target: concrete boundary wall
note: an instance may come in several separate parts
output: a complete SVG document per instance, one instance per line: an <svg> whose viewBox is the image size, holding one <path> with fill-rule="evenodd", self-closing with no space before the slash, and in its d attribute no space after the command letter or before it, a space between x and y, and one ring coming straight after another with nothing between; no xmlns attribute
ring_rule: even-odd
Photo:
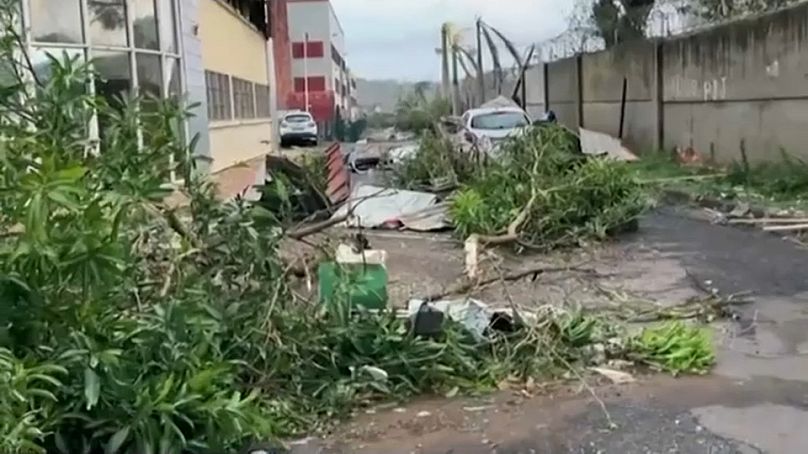
<svg viewBox="0 0 808 454"><path fill-rule="evenodd" d="M706 156L713 155L718 162L730 162L739 158L742 142L751 161L779 159L781 149L808 160L808 2L787 9L763 16L739 21L663 41L645 41L545 64L547 107L555 112L562 123L573 128L580 126L615 135L619 132L622 85L626 81L627 91L623 133L626 144L637 152L659 149L692 148Z"/></svg>

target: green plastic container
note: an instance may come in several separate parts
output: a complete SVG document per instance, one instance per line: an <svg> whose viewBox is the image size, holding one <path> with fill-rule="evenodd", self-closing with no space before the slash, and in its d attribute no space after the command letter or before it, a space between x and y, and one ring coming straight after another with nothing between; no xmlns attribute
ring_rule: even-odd
<svg viewBox="0 0 808 454"><path fill-rule="evenodd" d="M387 288L388 274L384 266L376 264L338 264L334 262L325 262L320 264L318 271L320 299L323 304L330 304L339 293L345 293L349 296L351 305L371 309L382 309L387 306L388 298Z"/></svg>

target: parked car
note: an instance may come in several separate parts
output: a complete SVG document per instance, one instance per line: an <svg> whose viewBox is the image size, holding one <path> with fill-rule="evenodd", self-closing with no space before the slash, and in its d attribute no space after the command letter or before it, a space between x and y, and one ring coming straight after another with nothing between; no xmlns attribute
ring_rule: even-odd
<svg viewBox="0 0 808 454"><path fill-rule="evenodd" d="M287 147L293 144L308 144L316 146L318 143L318 127L310 113L301 111L286 113L282 118L279 129L282 147Z"/></svg>
<svg viewBox="0 0 808 454"><path fill-rule="evenodd" d="M466 140L475 143L483 143L489 141L494 148L508 137L522 132L533 123L528 115L522 108L515 107L498 107L480 108L468 110L462 117L462 123L465 133Z"/></svg>

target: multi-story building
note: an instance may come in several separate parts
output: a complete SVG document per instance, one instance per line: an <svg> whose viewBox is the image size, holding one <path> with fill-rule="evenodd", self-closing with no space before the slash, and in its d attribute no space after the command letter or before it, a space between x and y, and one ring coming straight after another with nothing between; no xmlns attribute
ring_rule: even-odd
<svg viewBox="0 0 808 454"><path fill-rule="evenodd" d="M187 124L188 137L199 136L195 154L199 162L216 172L246 161L262 162L261 157L269 151L272 138L273 85L275 70L270 43L269 8L265 0L20 0L27 51L37 67L47 69L47 53L58 57L65 54L85 60L92 60L99 77L94 84L96 92L107 97L129 92L149 93L158 96L186 95L189 103L200 104ZM91 125L91 131L98 131L98 125Z"/></svg>
<svg viewBox="0 0 808 454"><path fill-rule="evenodd" d="M292 55L291 70L293 85L285 95L279 94L285 101L285 108L308 110L321 125L321 130L328 131L336 118L350 119L351 105L351 94L355 89L346 60L345 34L330 0L278 0L286 3L288 19L288 30Z"/></svg>

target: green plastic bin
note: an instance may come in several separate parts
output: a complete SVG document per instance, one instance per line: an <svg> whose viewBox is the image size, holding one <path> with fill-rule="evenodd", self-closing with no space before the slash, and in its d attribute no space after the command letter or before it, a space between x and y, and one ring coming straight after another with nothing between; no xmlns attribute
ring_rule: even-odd
<svg viewBox="0 0 808 454"><path fill-rule="evenodd" d="M388 298L387 288L388 278L388 272L384 266L376 264L338 264L334 262L325 262L320 264L318 271L320 299L321 303L328 304L341 292L348 295L352 306L363 307L369 309L382 309L387 306Z"/></svg>

